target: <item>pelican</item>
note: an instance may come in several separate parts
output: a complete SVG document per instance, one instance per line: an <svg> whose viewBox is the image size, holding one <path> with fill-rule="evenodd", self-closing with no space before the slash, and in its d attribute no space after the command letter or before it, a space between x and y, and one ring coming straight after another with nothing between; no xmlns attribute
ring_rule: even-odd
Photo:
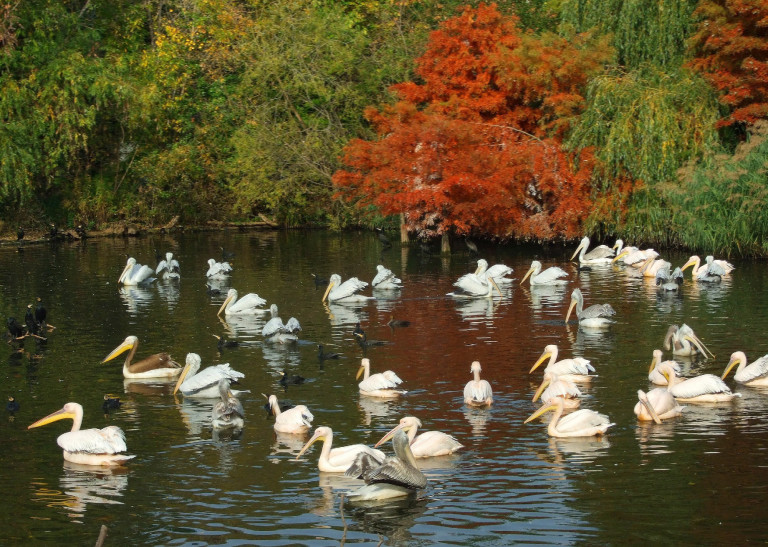
<svg viewBox="0 0 768 547"><path fill-rule="evenodd" d="M217 383L220 399L214 406L212 412L212 425L214 429L229 429L242 430L244 423L244 413L242 405L230 389L230 383L228 378L221 378Z"/></svg>
<svg viewBox="0 0 768 547"><path fill-rule="evenodd" d="M63 456L64 460L77 464L99 466L108 466L119 465L136 456L121 454L127 450L123 431L118 426L108 426L102 429L93 428L84 430L80 429L83 417L83 408L80 404L73 402L68 402L63 408L29 425L28 429L39 427L63 419L73 419L72 430L57 437L57 443L63 450Z"/></svg>
<svg viewBox="0 0 768 547"><path fill-rule="evenodd" d="M565 320L566 324L575 305L576 313L580 327L591 328L603 328L609 326L613 321L609 318L615 314L615 310L608 304L595 304L583 310L583 295L578 287L572 293L571 300Z"/></svg>
<svg viewBox="0 0 768 547"><path fill-rule="evenodd" d="M661 371L661 365L668 365L673 368L675 374L679 375L681 371L681 367L680 364L673 360L662 361L662 351L657 349L653 351L653 356L649 371L648 380L655 385L668 385L668 379Z"/></svg>
<svg viewBox="0 0 768 547"><path fill-rule="evenodd" d="M278 315L278 306L273 303L270 307L271 318L264 326L262 330L262 334L268 341L272 341L282 343L294 342L298 340L297 332L301 331L301 327L297 319L291 316L287 323L283 324L282 320Z"/></svg>
<svg viewBox="0 0 768 547"><path fill-rule="evenodd" d="M155 270L155 274L159 274L163 271L163 279L178 279L180 276L180 266L177 260L173 259L173 255L171 252L167 252L165 256L165 260L161 260L158 264Z"/></svg>
<svg viewBox="0 0 768 547"><path fill-rule="evenodd" d="M557 375L550 372L545 372L543 381L532 398L533 403L541 397L542 403L546 405L554 398L563 398L564 408L573 409L580 407L581 392L573 382L559 378Z"/></svg>
<svg viewBox="0 0 768 547"><path fill-rule="evenodd" d="M265 313L269 310L262 308L267 302L255 293L248 293L238 300L238 292L232 287L228 292L225 300L216 315L221 315L222 311L227 315L252 315Z"/></svg>
<svg viewBox="0 0 768 547"><path fill-rule="evenodd" d="M661 267L656 273L655 277L656 281L656 285L660 287L663 291L677 291L683 282L684 278L681 268L677 267L674 271L670 273L669 267Z"/></svg>
<svg viewBox="0 0 768 547"><path fill-rule="evenodd" d="M481 365L479 361L474 361L471 365L470 373L474 375L474 379L470 381L465 385L464 392L464 402L469 406L482 407L489 406L493 403L492 389L490 383L486 380L480 380Z"/></svg>
<svg viewBox="0 0 768 547"><path fill-rule="evenodd" d="M493 289L496 289L500 296L502 294L498 286L493 278L489 277L483 281L483 285L478 285L474 288L477 289L483 287L482 291L470 290L466 290L463 286L469 286L469 284L465 283L461 286L459 291L450 292L446 295L458 298L472 299L475 298L493 298ZM462 277L454 285L458 286L459 284L465 276ZM467 274L471 276L475 274Z"/></svg>
<svg viewBox="0 0 768 547"><path fill-rule="evenodd" d="M681 355L688 356L700 353L707 359L707 352L711 357L715 356L706 347L689 326L683 324L679 327L672 325L669 327L664 339L664 348L667 350L672 350L673 355Z"/></svg>
<svg viewBox="0 0 768 547"><path fill-rule="evenodd" d="M655 260L658 256L658 252L650 248L645 250L640 250L635 247L627 247L620 251L617 250L617 255L611 262L621 262L628 266L631 266L637 268L642 266L650 258Z"/></svg>
<svg viewBox="0 0 768 547"><path fill-rule="evenodd" d="M545 285L563 285L568 283L568 281L560 278L569 275L564 270L556 266L550 267L542 272L542 265L539 261L533 260L530 267L520 283L522 285L525 280L530 276L530 286Z"/></svg>
<svg viewBox="0 0 768 547"><path fill-rule="evenodd" d="M155 272L149 266L137 264L136 259L130 256L118 280L118 284L122 284L126 286L133 286L141 284L148 284L155 280L152 276Z"/></svg>
<svg viewBox="0 0 768 547"><path fill-rule="evenodd" d="M557 437L575 437L602 436L608 428L614 425L606 415L587 409L580 409L562 418L564 408L564 402L562 398L556 397L542 407L523 422L527 423L549 411L555 411L547 430L550 436Z"/></svg>
<svg viewBox="0 0 768 547"><path fill-rule="evenodd" d="M672 366L665 364L659 366L659 371L667 377L668 384L667 388L674 397L680 401L697 402L723 402L730 401L741 394L732 392L720 377L710 374L706 374L687 379L678 377L675 372Z"/></svg>
<svg viewBox="0 0 768 547"><path fill-rule="evenodd" d="M408 438L403 430L398 429L384 437L377 443L377 447L390 438L392 439L395 456L386 458L380 465L362 470L362 476L367 485L349 494L348 498L353 501L378 500L406 496L426 487L427 480L424 474L417 468L415 459L410 447ZM357 462L361 460L370 461L366 454L360 454L356 460L356 465L351 466L347 473L352 476L357 476L361 474L360 467Z"/></svg>
<svg viewBox="0 0 768 547"><path fill-rule="evenodd" d="M505 277L513 272L512 268L500 263L489 267L488 262L484 259L478 259L477 262L478 266L474 274L481 278L491 279L498 284L505 284L510 283L514 280Z"/></svg>
<svg viewBox="0 0 768 547"><path fill-rule="evenodd" d="M138 338L135 336L128 336L122 343L103 359L102 363L107 362L126 351L130 350L125 360L123 367L123 374L125 378L161 378L170 379L174 378L180 374L182 370L181 365L172 359L170 355L164 352L152 355L136 362L132 362L138 347Z"/></svg>
<svg viewBox="0 0 768 547"><path fill-rule="evenodd" d="M316 429L312 437L303 447L295 459L298 460L314 442L322 440L323 444L320 456L318 460L318 468L320 472L343 473L351 466L358 454L363 453L367 453L380 462L386 458L385 454L381 451L363 444L357 444L332 448L333 438L333 432L330 427L322 426Z"/></svg>
<svg viewBox="0 0 768 547"><path fill-rule="evenodd" d="M360 394L373 397L386 398L394 398L407 393L407 391L395 389L402 381L393 371L389 370L382 373L370 374L370 360L364 357L356 375L356 380L363 374L363 380L359 382L359 390Z"/></svg>
<svg viewBox="0 0 768 547"><path fill-rule="evenodd" d="M220 396L220 380L225 379L229 381L235 381L240 378L244 378L244 373L231 369L229 363L215 365L207 367L200 372L201 362L200 356L195 353L188 353L184 367L173 390L173 395L181 390L185 397L208 398L214 398Z"/></svg>
<svg viewBox="0 0 768 547"><path fill-rule="evenodd" d="M305 434L311 427L311 423L314 417L305 405L298 405L282 412L275 395L270 395L267 397L269 406L275 417L274 429L277 433L298 434Z"/></svg>
<svg viewBox="0 0 768 547"><path fill-rule="evenodd" d="M530 374L542 363L549 357L549 362L544 370L545 374L550 373L557 375L558 379L574 382L586 382L590 381L594 375L590 375L590 372L596 372L589 360L579 357L557 361L558 353L558 346L553 344L545 346L544 351L540 357L529 371Z"/></svg>
<svg viewBox="0 0 768 547"><path fill-rule="evenodd" d="M332 274L327 288L322 298L321 302L325 302L326 298L331 302L349 303L350 302L363 302L374 298L355 293L367 287L368 283L360 280L354 276L342 283L340 275L336 274Z"/></svg>
<svg viewBox="0 0 768 547"><path fill-rule="evenodd" d="M663 269L671 269L671 263L662 259L656 259L649 257L642 264L639 269L642 277L647 278L656 278L658 272Z"/></svg>
<svg viewBox="0 0 768 547"><path fill-rule="evenodd" d="M377 265L377 273L372 281L371 285L373 289L398 289L402 288L402 281L398 278L397 278L393 272L382 265Z"/></svg>
<svg viewBox="0 0 768 547"><path fill-rule="evenodd" d="M639 402L634 406L634 412L640 421L650 421L652 420L658 424L663 420L675 417L680 416L684 407L680 406L674 396L666 388L656 388L646 393L641 390L637 390Z"/></svg>
<svg viewBox="0 0 768 547"><path fill-rule="evenodd" d="M212 258L207 261L209 268L206 273L207 278L214 280L218 279L219 280L226 279L232 270L231 265L227 262L217 262Z"/></svg>
<svg viewBox="0 0 768 547"><path fill-rule="evenodd" d="M738 351L732 354L729 362L722 376L723 381L737 363L738 367L734 377L736 381L748 386L768 386L768 355L763 356L750 364L747 364L747 359L744 352Z"/></svg>
<svg viewBox="0 0 768 547"><path fill-rule="evenodd" d="M451 454L463 447L454 437L445 433L437 431L430 431L424 432L417 436L418 428L422 426L422 422L417 418L413 416L408 416L401 419L398 425L386 434L377 444L377 446L395 434L400 429L407 433L412 453L415 458L422 458L442 456Z"/></svg>
<svg viewBox="0 0 768 547"><path fill-rule="evenodd" d="M604 245L600 245L587 253L586 251L590 244L590 238L586 235L581 241L579 245L573 254L570 260L573 260L578 254L579 258L579 263L582 265L589 265L608 264L613 260L614 254L614 250Z"/></svg>
<svg viewBox="0 0 768 547"><path fill-rule="evenodd" d="M692 266L692 278L695 280L705 280L709 276L716 276L720 277L727 276L735 269L735 266L726 260L715 260L713 256L709 255L705 257L705 264L701 265L701 261L698 255L692 255L682 268L683 271L690 266Z"/></svg>

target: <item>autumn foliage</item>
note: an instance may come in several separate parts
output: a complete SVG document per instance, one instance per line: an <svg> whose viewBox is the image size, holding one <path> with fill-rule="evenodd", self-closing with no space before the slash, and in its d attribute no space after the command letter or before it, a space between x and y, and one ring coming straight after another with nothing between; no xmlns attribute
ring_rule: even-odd
<svg viewBox="0 0 768 547"><path fill-rule="evenodd" d="M593 42L586 34L568 40L550 34L538 37L520 32L516 17L501 15L495 5L481 5L476 8L466 7L462 14L445 22L430 38L425 54L417 60L417 74L422 82L406 82L392 87L399 100L396 104L366 110L366 116L379 135L376 141L354 140L345 148L343 162L347 168L336 172L333 179L342 197L386 214L404 213L409 228L425 236L453 230L458 233L478 232L504 237L576 236L590 207L590 177L595 163L590 149L576 155L565 152L561 140L584 105L582 91L590 75L598 71L611 53L603 42Z"/></svg>

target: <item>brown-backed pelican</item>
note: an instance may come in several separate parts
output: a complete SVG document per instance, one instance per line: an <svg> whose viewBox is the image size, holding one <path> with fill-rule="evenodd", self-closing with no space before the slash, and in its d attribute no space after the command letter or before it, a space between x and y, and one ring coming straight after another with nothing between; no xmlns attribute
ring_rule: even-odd
<svg viewBox="0 0 768 547"><path fill-rule="evenodd" d="M666 364L673 368L676 375L680 375L681 369L680 364L673 360L662 361L662 351L657 349L653 351L653 356L649 371L648 378L650 382L656 385L661 385L665 386L668 385L668 378L661 372L660 365Z"/></svg>
<svg viewBox="0 0 768 547"><path fill-rule="evenodd" d="M689 326L683 324L679 327L673 324L669 327L664 339L664 348L667 350L672 350L673 355L681 355L688 356L700 353L707 359L708 355L714 358L714 354L712 354Z"/></svg>
<svg viewBox="0 0 768 547"><path fill-rule="evenodd" d="M244 423L244 411L241 403L235 396L230 389L230 381L226 378L221 378L217 383L220 399L213 407L212 414L212 425L214 429L229 429L242 430Z"/></svg>
<svg viewBox="0 0 768 547"><path fill-rule="evenodd" d="M122 284L128 286L132 286L140 284L149 284L157 278L152 277L155 273L153 269L148 266L137 264L136 259L130 256L118 280L118 284Z"/></svg>
<svg viewBox="0 0 768 547"><path fill-rule="evenodd" d="M367 287L368 283L360 280L355 277L350 278L342 283L340 275L336 274L332 274L327 288L322 298L321 302L325 302L326 298L330 302L348 303L363 302L374 298L355 293Z"/></svg>
<svg viewBox="0 0 768 547"><path fill-rule="evenodd" d="M600 436L604 434L608 428L614 425L606 415L587 409L581 409L562 417L564 409L564 402L560 397L555 397L547 404L542 407L523 422L527 423L549 411L555 411L547 429L550 436L557 437L573 437Z"/></svg>
<svg viewBox="0 0 768 547"><path fill-rule="evenodd" d="M488 380L480 379L481 366L479 361L472 362L470 371L474 376L473 380L469 381L465 386L464 391L464 402L469 406L483 407L492 405L493 399L492 389Z"/></svg>
<svg viewBox="0 0 768 547"><path fill-rule="evenodd" d="M311 427L311 423L314 417L305 405L298 405L285 411L281 411L278 401L275 395L269 395L267 398L271 410L275 418L274 430L278 433L297 434L305 434Z"/></svg>
<svg viewBox="0 0 768 547"><path fill-rule="evenodd" d="M437 431L428 431L417 435L418 428L422 426L422 422L417 418L413 416L408 416L401 419L398 425L386 434L377 444L377 446L393 435L397 430L401 429L407 433L412 453L415 458L422 458L442 456L451 454L463 447L454 437L445 433Z"/></svg>
<svg viewBox="0 0 768 547"><path fill-rule="evenodd" d="M583 310L583 296L579 288L575 288L571 295L571 302L569 306L565 320L566 325L574 306L576 309L576 314L580 327L591 328L604 328L609 326L613 321L609 318L615 315L615 311L610 304L595 304Z"/></svg>
<svg viewBox="0 0 768 547"><path fill-rule="evenodd" d="M265 300L255 293L249 293L238 299L238 293L234 288L230 288L225 299L216 315L221 315L222 311L227 315L253 315L266 313L270 311L262 307L266 304Z"/></svg>
<svg viewBox="0 0 768 547"><path fill-rule="evenodd" d="M382 265L377 265L377 274L373 279L371 285L373 289L402 289L402 281L398 278L397 278L393 272Z"/></svg>
<svg viewBox="0 0 768 547"><path fill-rule="evenodd" d="M581 241L579 245L573 254L570 260L573 260L578 254L580 265L591 265L608 264L614 259L614 250L604 245L600 245L587 253L587 249L590 244L590 238L586 235Z"/></svg>
<svg viewBox="0 0 768 547"><path fill-rule="evenodd" d="M557 375L559 379L575 382L586 382L590 381L594 375L589 374L596 372L589 360L579 357L557 361L558 353L558 346L553 344L545 346L543 353L530 370L530 374L542 363L548 358L549 362L544 370L545 374L549 372Z"/></svg>
<svg viewBox="0 0 768 547"><path fill-rule="evenodd" d="M658 424L663 420L675 417L680 416L684 407L680 406L674 396L666 388L656 388L646 393L638 389L638 402L633 409L639 421L653 421Z"/></svg>
<svg viewBox="0 0 768 547"><path fill-rule="evenodd" d="M159 275L162 271L163 275L163 279L178 279L180 276L180 266L177 260L174 259L172 252L167 252L164 259L159 262L155 270L155 274Z"/></svg>
<svg viewBox="0 0 768 547"><path fill-rule="evenodd" d="M569 275L564 270L556 266L553 266L548 268L542 272L542 264L538 261L534 260L531 264L530 268L523 278L520 283L522 285L525 280L530 276L530 286L545 285L563 285L568 283L568 280L559 278Z"/></svg>
<svg viewBox="0 0 768 547"><path fill-rule="evenodd" d="M127 449L123 432L118 426L110 426L100 429L93 428L84 430L80 429L83 416L83 408L79 403L69 402L61 409L29 425L28 429L39 427L63 419L73 419L72 430L57 437L57 443L63 450L63 456L66 461L84 465L105 466L120 465L135 456L123 454Z"/></svg>
<svg viewBox="0 0 768 547"><path fill-rule="evenodd" d="M356 375L357 380L363 374L363 380L359 382L359 390L360 394L373 397L388 398L395 398L408 392L395 388L403 382L393 371L387 370L382 373L370 374L370 360L364 357Z"/></svg>
<svg viewBox="0 0 768 547"><path fill-rule="evenodd" d="M227 262L218 262L212 258L207 261L209 267L206 273L206 278L213 280L222 280L228 277L232 270L231 265Z"/></svg>
<svg viewBox="0 0 768 547"><path fill-rule="evenodd" d="M123 373L125 378L164 378L169 379L174 378L180 374L182 370L181 364L173 360L169 354L164 352L151 355L136 362L132 362L138 347L138 338L135 336L128 336L122 343L103 359L102 363L107 362L126 351L130 350L125 360L123 367Z"/></svg>
<svg viewBox="0 0 768 547"><path fill-rule="evenodd" d="M278 314L278 308L276 304L272 304L270 307L271 318L264 326L262 330L262 334L267 341L282 343L296 342L298 339L297 333L301 331L301 327L298 321L295 317L291 317L288 322L284 324Z"/></svg>
<svg viewBox="0 0 768 547"><path fill-rule="evenodd" d="M747 359L745 353L741 351L737 351L732 354L729 362L722 376L723 381L730 371L738 364L734 379L738 382L748 386L768 386L768 355L763 356L747 365Z"/></svg>
<svg viewBox="0 0 768 547"><path fill-rule="evenodd" d="M660 372L666 376L668 383L668 389L673 396L680 401L689 402L725 402L730 401L739 396L739 393L733 393L720 377L710 374L706 374L687 379L678 377L673 367L668 364L663 363L658 367Z"/></svg>
<svg viewBox="0 0 768 547"><path fill-rule="evenodd" d="M329 427L321 426L316 429L314 434L301 450L295 459L298 460L313 443L322 440L323 442L321 453L318 460L318 469L323 472L338 473L344 473L354 461L358 454L363 453L367 453L380 462L386 458L385 454L381 451L363 444L356 444L332 448L333 438L333 430Z"/></svg>
<svg viewBox="0 0 768 547"><path fill-rule="evenodd" d="M240 378L244 378L244 373L231 369L229 363L213 365L200 371L201 359L197 353L188 353L184 367L173 390L174 395L180 390L185 397L208 398L214 398L219 397L220 393L219 381L223 379L230 381L235 381Z"/></svg>

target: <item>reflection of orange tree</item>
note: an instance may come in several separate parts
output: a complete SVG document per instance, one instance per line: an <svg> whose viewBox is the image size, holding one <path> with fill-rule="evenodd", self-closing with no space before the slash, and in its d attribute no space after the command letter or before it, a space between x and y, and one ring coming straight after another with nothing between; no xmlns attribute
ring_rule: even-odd
<svg viewBox="0 0 768 547"><path fill-rule="evenodd" d="M343 160L347 168L333 175L340 195L363 208L373 207L385 214L404 213L409 228L425 235L454 231L461 233L476 231L499 236L545 237L576 235L589 207L589 180L595 163L589 149L573 155L563 150L562 139L584 104L581 92L590 74L597 72L610 53L603 42L592 42L585 34L567 40L551 35L537 37L521 33L515 16L502 16L493 5L481 5L451 19L431 34L427 50L417 61L417 73L423 83L405 82L392 87L399 99L398 103L365 111L380 138L375 141L354 140L346 147Z"/></svg>

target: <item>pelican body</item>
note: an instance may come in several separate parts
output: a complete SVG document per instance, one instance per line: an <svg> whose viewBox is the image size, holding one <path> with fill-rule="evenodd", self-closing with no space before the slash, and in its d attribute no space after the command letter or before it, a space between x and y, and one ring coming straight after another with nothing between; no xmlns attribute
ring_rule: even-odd
<svg viewBox="0 0 768 547"><path fill-rule="evenodd" d="M670 292L678 291L683 282L684 278L681 268L677 267L674 271L670 272L668 267L661 267L656 273L655 280L656 278L656 285L659 286L662 290Z"/></svg>
<svg viewBox="0 0 768 547"><path fill-rule="evenodd" d="M512 279L505 277L513 272L512 268L500 263L489 267L488 262L484 259L478 259L477 263L478 265L475 274L479 277L487 279L491 279L498 284L504 284L511 283Z"/></svg>
<svg viewBox="0 0 768 547"><path fill-rule="evenodd" d="M415 458L422 458L442 456L451 454L463 447L454 437L445 433L437 431L428 431L417 435L418 428L422 426L422 422L417 418L413 416L408 416L401 419L398 425L386 434L377 444L377 446L395 434L397 430L402 430L407 433L410 445L411 452Z"/></svg>
<svg viewBox="0 0 768 547"><path fill-rule="evenodd" d="M161 378L170 379L174 378L180 374L182 370L181 365L171 358L169 354L164 352L152 355L136 362L132 362L138 347L138 338L135 336L128 336L122 343L103 359L102 363L107 362L126 351L129 351L123 366L123 374L125 378Z"/></svg>
<svg viewBox="0 0 768 547"><path fill-rule="evenodd" d="M481 366L479 361L474 361L471 365L470 373L474 375L474 379L470 381L465 385L464 392L464 401L468 406L479 407L486 407L491 405L493 401L492 387L488 381L480 378Z"/></svg>
<svg viewBox="0 0 768 547"><path fill-rule="evenodd" d="M738 382L748 386L768 386L768 354L747 365L747 359L744 352L738 351L732 354L729 362L722 376L723 381L727 377L728 373L738 364L734 379Z"/></svg>
<svg viewBox="0 0 768 547"><path fill-rule="evenodd" d="M699 256L693 254L680 270L684 270L689 267L692 267L692 279L699 281L716 281L725 276L729 276L731 272L735 269L734 265L724 260L715 260L713 256L709 255L705 257L705 264L702 265Z"/></svg>
<svg viewBox="0 0 768 547"><path fill-rule="evenodd" d="M268 403L271 411L275 417L274 429L277 433L298 434L305 434L311 427L311 423L314 417L305 405L298 405L284 411L281 410L277 399L275 395L268 396Z"/></svg>
<svg viewBox="0 0 768 547"><path fill-rule="evenodd" d="M481 282L483 283L468 290L464 287L470 287L469 283L465 283L460 286L458 291L447 293L448 296L452 296L458 298L492 298L494 288L500 296L502 294L498 286L493 278L489 277ZM454 285L458 286L466 276L462 276ZM474 276L474 274L467 274L470 276Z"/></svg>
<svg viewBox="0 0 768 547"><path fill-rule="evenodd" d="M111 466L120 465L135 456L123 454L127 449L123 432L118 426L109 426L102 429L93 428L84 430L80 429L83 417L83 408L79 403L69 402L61 409L29 425L28 429L39 427L63 419L73 419L72 430L57 437L57 443L63 450L63 456L64 460L77 464L99 466Z"/></svg>
<svg viewBox="0 0 768 547"><path fill-rule="evenodd" d="M381 451L363 444L356 444L333 448L333 432L330 427L322 426L316 429L312 437L304 446L296 457L297 461L302 456L311 445L318 441L322 440L323 444L320 456L318 460L318 468L320 472L339 473L344 473L352 465L358 454L363 453L367 453L381 463L386 458L385 454Z"/></svg>
<svg viewBox="0 0 768 547"><path fill-rule="evenodd" d="M664 339L664 348L667 350L672 350L673 355L678 355L689 356L700 352L706 359L708 352L711 357L715 356L706 347L689 326L683 324L679 327L673 324L669 327Z"/></svg>
<svg viewBox="0 0 768 547"><path fill-rule="evenodd" d="M327 298L329 302L349 303L364 302L373 298L368 296L362 295L357 293L367 287L368 283L360 280L355 277L350 278L342 283L340 274L331 274L328 286L323 296L322 301L324 303Z"/></svg>
<svg viewBox="0 0 768 547"><path fill-rule="evenodd" d="M668 390L678 401L703 403L722 402L732 401L736 397L741 395L738 393L733 393L720 377L710 374L706 374L687 379L678 377L671 366L663 364L659 366L660 371L667 377L668 383Z"/></svg>
<svg viewBox="0 0 768 547"><path fill-rule="evenodd" d="M234 288L230 288L225 299L216 315L221 315L222 311L227 315L237 315L237 316L262 314L268 312L263 307L267 302L255 293L249 293L238 299L238 292Z"/></svg>
<svg viewBox="0 0 768 547"><path fill-rule="evenodd" d="M370 360L363 357L355 379L359 379L362 374L363 380L359 382L359 390L360 394L372 397L387 398L395 398L408 392L404 390L396 389L403 381L393 371L387 370L382 373L370 374Z"/></svg>
<svg viewBox="0 0 768 547"><path fill-rule="evenodd" d="M162 271L164 279L178 279L180 276L180 266L177 260L173 259L173 255L171 252L167 252L165 256L165 260L161 260L158 264L155 270L155 274L159 275Z"/></svg>
<svg viewBox="0 0 768 547"><path fill-rule="evenodd" d="M649 258L654 259L658 257L658 253L652 249L641 250L636 247L626 247L622 249L619 247L616 251L616 256L611 262L621 262L627 266L631 266L637 268L642 267ZM620 241L622 240L617 240L617 245Z"/></svg>
<svg viewBox="0 0 768 547"><path fill-rule="evenodd" d="M209 267L206 273L206 278L213 280L222 280L227 278L230 274L232 270L231 265L227 262L217 262L212 258L207 261Z"/></svg>
<svg viewBox="0 0 768 547"><path fill-rule="evenodd" d="M298 339L297 333L301 331L301 327L297 319L292 317L284 324L278 314L278 306L273 303L270 307L271 319L263 326L262 333L266 340L282 343L296 342Z"/></svg>
<svg viewBox="0 0 768 547"><path fill-rule="evenodd" d="M572 292L571 300L565 320L566 324L574 307L576 308L576 314L580 327L591 328L603 328L608 327L613 321L609 318L615 315L615 311L610 304L596 304L584 309L583 306L583 295L578 287Z"/></svg>
<svg viewBox="0 0 768 547"><path fill-rule="evenodd" d="M681 369L680 364L673 360L662 361L662 351L657 349L653 351L653 357L650 366L648 378L651 383L664 386L668 385L668 378L661 372L662 366L667 366L671 367L676 375L680 375Z"/></svg>
<svg viewBox="0 0 768 547"><path fill-rule="evenodd" d="M372 281L371 285L373 289L402 289L402 281L398 278L397 278L393 272L382 265L377 265L377 273Z"/></svg>
<svg viewBox="0 0 768 547"><path fill-rule="evenodd" d="M244 422L244 411L241 403L234 395L230 389L230 383L228 378L221 378L218 382L216 386L219 392L220 399L214 406L212 412L212 425L214 429L232 429L239 430L243 428Z"/></svg>
<svg viewBox="0 0 768 547"><path fill-rule="evenodd" d="M680 406L674 396L666 388L656 388L646 393L638 389L638 402L633 409L639 421L653 421L658 424L663 420L673 418L681 415L684 407Z"/></svg>
<svg viewBox="0 0 768 547"><path fill-rule="evenodd" d="M568 283L568 281L560 278L569 275L563 269L556 266L550 267L543 271L541 262L533 260L530 268L523 278L520 283L522 285L526 279L530 276L530 286L550 285L563 285Z"/></svg>
<svg viewBox="0 0 768 547"><path fill-rule="evenodd" d="M141 284L149 284L157 278L152 277L155 273L153 269L148 266L137 264L136 259L130 256L118 280L118 284L122 284L126 286L133 286Z"/></svg>
<svg viewBox="0 0 768 547"><path fill-rule="evenodd" d="M614 259L614 250L604 245L600 245L587 253L587 250L590 244L590 238L586 235L581 241L579 245L573 254L570 260L572 260L578 255L580 264L591 266L593 265L608 264Z"/></svg>
<svg viewBox="0 0 768 547"><path fill-rule="evenodd" d="M559 397L555 397L547 404L542 407L523 422L527 423L549 411L555 411L547 429L549 435L555 437L578 437L601 436L613 425L607 416L591 410L585 409L578 410L562 418L564 407L564 401Z"/></svg>
<svg viewBox="0 0 768 547"><path fill-rule="evenodd" d="M595 371L589 360L579 357L557 361L558 353L558 346L553 344L545 346L544 351L540 357L529 371L531 373L548 358L549 362L544 370L544 374L549 373L556 375L560 380L565 380L573 382L589 382L594 375L590 375L590 372L594 373Z"/></svg>
<svg viewBox="0 0 768 547"><path fill-rule="evenodd" d="M186 358L185 365L178 379L173 391L174 395L180 390L185 397L206 398L215 398L220 396L221 390L219 384L225 378L228 382L227 387L229 391L229 382L244 378L244 373L231 369L229 363L210 366L200 371L201 359L197 353L188 353Z"/></svg>
<svg viewBox="0 0 768 547"><path fill-rule="evenodd" d="M534 402L541 398L543 404L547 404L554 398L560 398L563 400L564 408L573 409L580 407L580 398L582 394L578 388L573 382L559 378L557 375L550 372L545 372L543 380L533 397L531 402Z"/></svg>

